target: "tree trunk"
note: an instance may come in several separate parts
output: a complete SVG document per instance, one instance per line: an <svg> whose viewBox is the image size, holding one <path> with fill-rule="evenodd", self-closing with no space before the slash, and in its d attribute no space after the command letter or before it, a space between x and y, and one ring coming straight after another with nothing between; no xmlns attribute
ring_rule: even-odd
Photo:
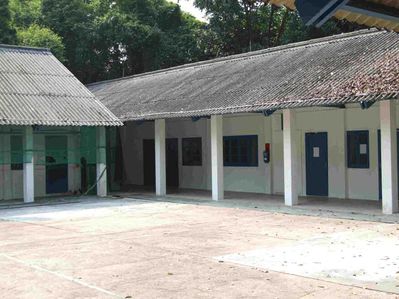
<svg viewBox="0 0 399 299"><path fill-rule="evenodd" d="M284 34L286 27L287 19L288 21L289 12L287 8L285 8L285 10L284 15L279 28L277 37L275 43L276 47L278 45L280 45L282 36Z"/></svg>
<svg viewBox="0 0 399 299"><path fill-rule="evenodd" d="M272 3L269 17L268 34L268 47L271 47L272 45L272 30L274 14L275 10L275 7Z"/></svg>
<svg viewBox="0 0 399 299"><path fill-rule="evenodd" d="M246 22L248 34L248 41L249 51L252 51L253 34L252 17L251 4L246 1L243 2L244 5L244 9L246 17Z"/></svg>

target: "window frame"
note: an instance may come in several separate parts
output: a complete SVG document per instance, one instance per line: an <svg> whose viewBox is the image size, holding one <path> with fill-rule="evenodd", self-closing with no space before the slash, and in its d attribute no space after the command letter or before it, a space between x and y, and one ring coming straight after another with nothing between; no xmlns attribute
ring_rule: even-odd
<svg viewBox="0 0 399 299"><path fill-rule="evenodd" d="M10 169L13 171L18 171L23 170L23 158L24 160L23 153L23 137L20 135L11 135L10 138ZM16 139L17 138L21 140L17 143L20 143L20 149L15 149L12 147L16 144L12 141ZM16 159L15 155L20 155L19 160L18 158ZM16 162L15 160L22 161L20 162Z"/></svg>
<svg viewBox="0 0 399 299"><path fill-rule="evenodd" d="M347 159L347 168L358 169L369 169L370 167L370 137L369 130L351 130L346 132L346 144L347 142L346 147L347 153L346 151ZM354 153L356 162L354 162L350 160L351 155L351 137L354 136L357 138L353 141L357 143L353 146L355 146L356 152ZM360 151L360 145L362 144L366 144L367 148L367 153L365 154L361 154ZM360 135L363 135L361 134L365 134L366 140L367 138L366 143L360 143ZM367 155L367 160L363 163L359 160L361 159L361 155Z"/></svg>
<svg viewBox="0 0 399 299"><path fill-rule="evenodd" d="M202 137L184 137L186 138L182 138L182 165L185 166L202 166L203 162L203 158L202 141ZM195 141L195 142L199 141L199 149L198 147L199 153L199 161L197 162L193 161L195 159L188 159L192 161L188 161L186 159L186 155L187 151L185 149L185 141L191 142Z"/></svg>
<svg viewBox="0 0 399 299"><path fill-rule="evenodd" d="M258 135L236 135L234 136L223 136L223 163L224 167L259 167L259 155L258 150L259 144ZM226 155L226 142L231 142L235 140L238 143L243 140L247 140L247 142L252 141L252 148L247 148L247 152L248 162L243 162L242 160L237 162L232 162L231 153L229 153L230 158L228 163L226 160L227 156ZM238 146L237 150L238 152L236 156L241 157L241 152L242 148ZM254 154L255 159L251 162L251 153Z"/></svg>

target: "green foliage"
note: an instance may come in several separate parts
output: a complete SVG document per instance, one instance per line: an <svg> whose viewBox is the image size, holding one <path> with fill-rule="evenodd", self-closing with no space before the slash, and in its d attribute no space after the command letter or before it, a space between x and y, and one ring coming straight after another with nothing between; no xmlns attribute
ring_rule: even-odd
<svg viewBox="0 0 399 299"><path fill-rule="evenodd" d="M64 54L64 46L61 37L49 29L33 24L29 28L25 29L21 29L17 30L17 37L19 45L49 48L60 61L65 61Z"/></svg>
<svg viewBox="0 0 399 299"><path fill-rule="evenodd" d="M99 0L94 4L95 10L104 12L104 14L97 17L94 22L97 35L97 51L102 57L102 61L106 62L105 67L106 71L98 79L105 79L144 72L200 60L205 58L204 50L198 41L202 32L206 30L204 24L187 14L182 12L178 5L162 0L123 0L108 4L109 9L103 9L107 6Z"/></svg>
<svg viewBox="0 0 399 299"><path fill-rule="evenodd" d="M90 79L97 70L93 61L93 37L95 34L93 26L93 21L94 17L91 13L90 7L85 1L79 0L42 0L42 8L41 12L43 25L49 28L62 37L65 47L66 66L82 81L90 81Z"/></svg>
<svg viewBox="0 0 399 299"><path fill-rule="evenodd" d="M8 0L0 0L0 43L8 44L12 44L14 43L16 39L16 35L15 30L11 25L11 19L9 9L9 4Z"/></svg>
<svg viewBox="0 0 399 299"><path fill-rule="evenodd" d="M219 45L216 51L217 55L228 55L275 46L287 43L334 34L336 33L356 30L360 26L344 24L342 21L330 21L319 29L311 27L305 27L301 20L296 12L292 12L283 7L279 7L269 4L269 1L261 0L195 0L195 5L199 8L205 10L209 18L209 29L215 33L215 44Z"/></svg>
<svg viewBox="0 0 399 299"><path fill-rule="evenodd" d="M339 22L330 22L320 30L305 27L296 13L284 9L269 5L267 0L195 0L195 4L206 12L209 18L209 24L201 22L190 15L181 11L179 5L163 0L0 0L0 42L33 46L48 47L84 83L130 75L241 52L259 49L355 29L351 24Z"/></svg>
<svg viewBox="0 0 399 299"><path fill-rule="evenodd" d="M10 0L10 10L11 14L12 22L15 27L22 27L26 28L33 24L37 24L40 22L41 14L41 8L42 0Z"/></svg>

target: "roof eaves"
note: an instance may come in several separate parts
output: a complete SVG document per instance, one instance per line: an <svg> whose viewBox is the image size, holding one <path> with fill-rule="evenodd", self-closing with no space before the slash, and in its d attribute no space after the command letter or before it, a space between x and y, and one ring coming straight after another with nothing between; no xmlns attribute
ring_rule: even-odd
<svg viewBox="0 0 399 299"><path fill-rule="evenodd" d="M399 91L395 92L372 94L364 94L348 96L337 98L323 98L301 99L292 101L280 102L273 102L264 104L237 106L204 109L200 110L168 112L164 112L141 115L131 117L127 116L119 118L123 122L129 121L152 120L163 118L173 118L196 117L214 115L221 114L219 115L239 113L257 112L269 109L273 109L278 110L292 108L300 108L323 107L330 105L343 104L358 103L362 101L399 100Z"/></svg>
<svg viewBox="0 0 399 299"><path fill-rule="evenodd" d="M16 45L0 44L0 48L14 49L29 50L43 52L47 52L51 53L51 50L48 48L40 47L22 46Z"/></svg>
<svg viewBox="0 0 399 299"><path fill-rule="evenodd" d="M0 119L0 126L3 125L29 126L58 126L56 127L63 126L74 126L72 127L83 126L123 126L123 124L120 120L104 121L64 121L42 120L25 120L11 119L13 120L7 119Z"/></svg>

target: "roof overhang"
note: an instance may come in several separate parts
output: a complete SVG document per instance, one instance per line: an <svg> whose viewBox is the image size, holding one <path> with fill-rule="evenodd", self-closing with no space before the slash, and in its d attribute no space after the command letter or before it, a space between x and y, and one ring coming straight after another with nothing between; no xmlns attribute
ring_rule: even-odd
<svg viewBox="0 0 399 299"><path fill-rule="evenodd" d="M112 112L123 121L148 120L167 118L196 118L217 114L229 114L255 112L262 112L269 116L274 110L283 109L315 107L331 107L340 108L349 103L360 103L363 109L378 101L399 99L399 34L382 30L373 29L354 32L307 41L211 60L200 62L109 81L98 82L88 85L89 90ZM298 64L302 67L292 67Z"/></svg>
<svg viewBox="0 0 399 299"><path fill-rule="evenodd" d="M321 26L332 17L343 19L363 25L374 27L384 28L399 32L399 4L389 0L271 0L272 3L276 5L283 5L291 9L297 9L301 17L304 21L306 25L313 25L317 27Z"/></svg>

